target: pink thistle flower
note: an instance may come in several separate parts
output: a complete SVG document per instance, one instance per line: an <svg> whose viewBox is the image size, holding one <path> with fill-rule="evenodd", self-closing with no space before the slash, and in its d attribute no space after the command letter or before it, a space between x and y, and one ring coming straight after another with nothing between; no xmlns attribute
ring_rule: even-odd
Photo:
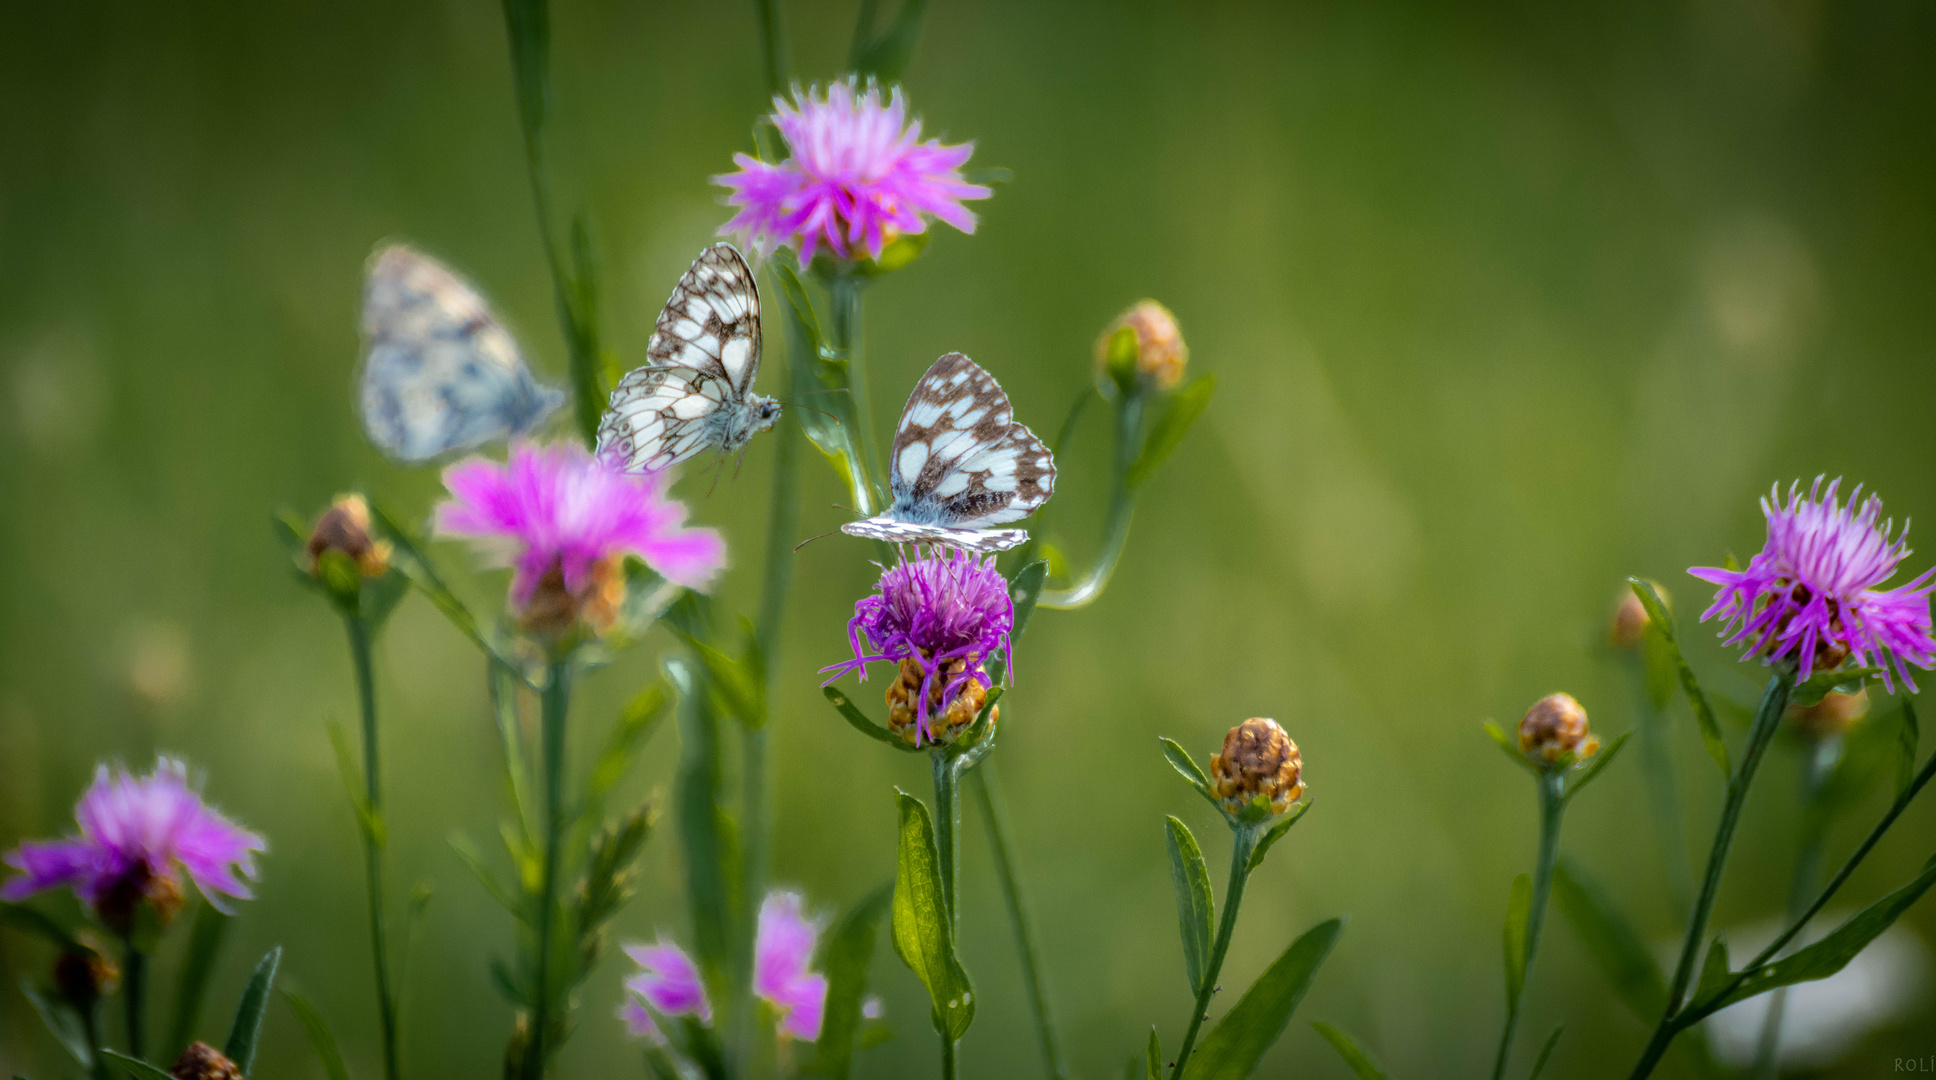
<svg viewBox="0 0 1936 1080"><path fill-rule="evenodd" d="M631 1034L657 1040L660 1036L651 1012L664 1016L694 1015L703 1023L710 1025L712 1014L696 964L678 945L664 941L663 937L652 946L626 946L624 952L644 970L623 982L624 988L637 998L622 1005L619 1014Z"/></svg>
<svg viewBox="0 0 1936 1080"><path fill-rule="evenodd" d="M1806 680L1818 666L1830 671L1851 657L1858 666L1882 668L1885 686L1893 692L1895 677L1914 690L1907 665L1930 669L1936 662L1930 610L1931 570L1894 589L1878 591L1910 553L1904 532L1891 539L1892 522L1878 523L1883 502L1873 494L1864 500L1858 485L1845 508L1836 501L1839 478L1823 491L1819 476L1805 498L1793 484L1784 507L1778 486L1761 503L1768 526L1768 542L1743 571L1691 567L1690 574L1720 586L1713 604L1701 618L1724 617L1723 635L1728 645L1747 643L1745 657L1763 653L1765 664L1791 657L1799 666L1799 679Z"/></svg>
<svg viewBox="0 0 1936 1080"><path fill-rule="evenodd" d="M948 547L917 552L884 569L874 593L858 601L848 625L853 658L820 670L833 673L828 684L857 669L864 680L867 663L912 661L923 674L918 693L917 741L936 738L929 722L931 689L953 660L966 661L944 686L939 709L944 715L971 678L984 687L991 685L981 663L1001 649L1006 670L1012 669L1009 636L1015 616L1007 582L997 571L993 554L984 559ZM863 636L875 650L871 654L863 645Z"/></svg>
<svg viewBox="0 0 1936 1080"><path fill-rule="evenodd" d="M81 834L61 840L24 842L1 861L23 873L0 887L0 896L10 901L66 885L90 904L111 928L124 933L140 900L150 900L166 921L182 903L180 872L185 870L203 896L219 910L228 911L221 898L251 899L246 879L255 877L253 853L266 851L266 841L211 810L189 784L187 769L180 761L163 757L149 776L136 777L120 767L98 766L94 782L78 803L75 815Z"/></svg>
<svg viewBox="0 0 1936 1080"><path fill-rule="evenodd" d="M569 442L543 447L515 444L505 465L475 456L452 465L444 471L444 482L452 497L436 508L436 528L440 534L476 538L515 569L510 594L513 606L530 614L534 594L550 575L553 589L562 589L568 614L608 625L615 604L608 593L619 559L634 554L672 583L701 588L725 565L725 545L716 530L684 527L685 505L666 496L669 479L663 474L630 475Z"/></svg>
<svg viewBox="0 0 1936 1080"><path fill-rule="evenodd" d="M761 906L755 952L754 992L772 1005L780 1015L781 1031L804 1042L817 1039L821 1029L828 983L823 975L808 970L820 928L802 914L802 899L797 893L778 891L769 894Z"/></svg>
<svg viewBox="0 0 1936 1080"><path fill-rule="evenodd" d="M938 139L920 140L920 121L908 121L901 91L895 87L884 102L880 88L850 79L829 84L821 94L795 87L792 104L776 96L772 118L794 155L777 165L736 153L737 171L712 178L731 192L724 201L739 210L719 234L738 237L762 257L780 245L793 248L804 268L822 243L839 259L852 259L859 244L876 259L892 235L924 233L930 215L972 235L977 218L960 201L990 197L992 189L966 182L959 171L973 152L973 144L943 145Z"/></svg>

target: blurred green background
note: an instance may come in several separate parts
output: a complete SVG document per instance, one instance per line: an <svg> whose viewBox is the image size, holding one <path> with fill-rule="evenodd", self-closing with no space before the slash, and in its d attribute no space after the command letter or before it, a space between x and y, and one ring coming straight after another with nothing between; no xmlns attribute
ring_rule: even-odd
<svg viewBox="0 0 1936 1080"><path fill-rule="evenodd" d="M1533 861L1533 786L1479 732L1555 688L1575 692L1607 735L1634 724L1634 690L1603 640L1621 577L1641 572L1674 591L1693 662L1722 693L1749 702L1760 680L1691 625L1705 597L1682 569L1760 546L1759 496L1776 480L1844 473L1882 492L1894 517L1936 517L1928 419L1936 375L1936 8L1919 0L1644 0L1640 4L935 4L905 85L929 132L978 143L973 165L1012 168L972 239L943 228L923 258L872 291L866 317L879 424L933 357L959 348L1000 376L1025 422L1051 429L1085 379L1099 327L1144 294L1169 303L1220 393L1199 429L1145 495L1127 559L1099 604L1040 617L1028 634L998 757L1069 1050L1081 1076L1115 1075L1154 1021L1173 1047L1188 1008L1160 822L1182 814L1220 865L1226 836L1155 750L1166 733L1207 759L1229 724L1274 715L1301 745L1317 807L1250 887L1227 993L1320 918L1348 912L1348 932L1261 1075L1345 1076L1304 1020L1340 1023L1403 1077L1478 1075L1489 1062L1502 1009L1499 926L1511 877ZM393 468L364 443L349 402L361 265L378 239L403 236L447 257L489 292L554 383L564 362L521 158L499 6L486 0L110 3L6 5L0 25L0 847L62 830L96 760L178 752L206 771L210 797L273 844L214 985L218 1011L271 943L338 1028L359 1076L375 1075L376 1047L355 832L323 725L354 710L340 624L293 581L266 522L281 507L309 514L352 484L417 520L436 498L436 475ZM726 216L713 186L765 104L750 5L556 2L555 165L562 207L588 207L607 264L609 340L635 363L675 276ZM408 989L408 1062L415 1076L493 1075L510 1018L485 973L511 926L448 850L453 830L488 840L504 807L478 657L425 603L408 600L380 652L395 880L437 890ZM894 785L925 791L925 767L858 738L820 700L815 669L842 656L848 606L869 586L871 550L833 538L800 551L777 717L775 874L830 911L892 875ZM1557 916L1549 925L1522 1043L1566 1023L1551 1076L1623 1076L1645 1037ZM1036 1055L985 843L971 820L965 847L964 954L982 995L963 1058L971 1076L1036 1075ZM1636 754L1619 763L1570 815L1563 847L1607 882L1650 936L1674 936ZM1766 767L1716 915L1722 927L1777 915L1791 860L1797 751L1784 744ZM685 493L735 544L725 603L754 606L771 448L756 441L738 480ZM0 1071L56 1076L57 1053L14 986L47 960L38 944L0 933ZM862 1076L930 1075L935 1057L920 987L883 946L875 968L898 1039L863 1058ZM562 1076L644 1075L611 1015L624 963L613 956L587 987ZM1062 464L1056 540L1080 560L1097 545L1108 441L1099 412ZM688 933L671 833L653 838L644 892L619 920L623 938ZM797 74L834 76L852 31L852 3L785 3ZM1844 893L1861 904L1912 875L1936 840L1936 807L1917 806ZM587 681L573 720L585 750L669 646L659 639ZM1936 1054L1936 1004L1861 1041L1833 1075L1890 1076L1894 1059ZM1704 851L1721 785L1676 706L1690 845ZM320 1077L292 1015L277 1007L259 1074ZM803 536L845 520L831 476L807 472ZM628 790L666 788L677 742L664 730ZM1833 839L1837 861L1887 798L1880 787ZM462 591L488 610L503 579L480 573ZM1936 905L1922 904L1905 923L1936 937Z"/></svg>

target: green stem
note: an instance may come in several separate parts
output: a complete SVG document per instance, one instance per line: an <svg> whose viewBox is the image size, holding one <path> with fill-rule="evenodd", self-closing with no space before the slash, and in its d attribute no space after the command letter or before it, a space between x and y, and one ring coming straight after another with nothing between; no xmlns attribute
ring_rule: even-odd
<svg viewBox="0 0 1936 1080"><path fill-rule="evenodd" d="M98 999L77 1006L83 1029L83 1036L90 1051L91 1065L91 1074L94 1080L110 1080L110 1071L105 1057L100 1051L104 1044L99 1034L100 1024L100 1005Z"/></svg>
<svg viewBox="0 0 1936 1080"><path fill-rule="evenodd" d="M1180 1050L1171 1071L1171 1080L1180 1080L1202 1024L1206 1020L1212 995L1217 991L1220 972L1233 936L1239 909L1249 874L1250 858L1263 831L1263 825L1238 825L1233 828L1232 864L1218 933Z"/></svg>
<svg viewBox="0 0 1936 1080"><path fill-rule="evenodd" d="M385 1080L397 1080L400 1074L399 1025L394 991L389 974L383 876L384 835L380 831L383 822L379 743L370 624L361 614L344 616L356 676L363 740L367 825L361 830L366 864L366 888L380 1025Z"/></svg>
<svg viewBox="0 0 1936 1080"><path fill-rule="evenodd" d="M541 699L542 764L544 776L544 851L538 919L536 979L531 1040L524 1061L523 1075L529 1080L542 1080L549 1054L556 1051L551 1042L555 944L554 934L565 823L564 777L566 720L568 714L570 667L568 658L553 658Z"/></svg>
<svg viewBox="0 0 1936 1080"><path fill-rule="evenodd" d="M944 1036L942 1040L941 1059L941 1071L943 1080L956 1080L958 1075L957 1050L957 1044L953 1041Z"/></svg>
<svg viewBox="0 0 1936 1080"><path fill-rule="evenodd" d="M1699 893L1667 999L1666 1009L1629 1080L1641 1080L1652 1072L1678 1032L1699 1018L1682 1013L1683 998L1693 977L1726 862L1753 779L1785 711L1793 684L1793 672L1784 667L1771 676L1751 727L1742 762L1728 784L1727 794Z"/></svg>
<svg viewBox="0 0 1936 1080"><path fill-rule="evenodd" d="M130 1056L145 1059L145 1007L146 955L133 945L132 938L124 939L123 991L126 1014L127 1052Z"/></svg>
<svg viewBox="0 0 1936 1080"><path fill-rule="evenodd" d="M789 67L787 51L777 0L753 0L761 40L763 64L769 96L776 97L785 92Z"/></svg>
<svg viewBox="0 0 1936 1080"><path fill-rule="evenodd" d="M930 752L934 790L936 835L942 891L950 933L959 949L958 859L959 855L957 840L960 828L960 803L956 763L942 747ZM941 1038L941 1067L944 1080L955 1078L957 1065L957 1043L943 1032Z"/></svg>
<svg viewBox="0 0 1936 1080"><path fill-rule="evenodd" d="M1041 973L1041 965L1021 885L1014 865L1003 803L990 771L991 765L986 764L971 773L972 787L986 827L1018 952L1027 993L1045 1066L1051 1080L1057 1080L1067 1075L1061 1056Z"/></svg>
<svg viewBox="0 0 1936 1080"><path fill-rule="evenodd" d="M855 450L856 485L865 489L871 499L878 501L880 496L872 481L875 459L869 388L864 351L861 345L862 317L862 279L844 268L836 270L829 280L832 346L843 359L853 431L852 438ZM862 513L872 512L866 507L856 507Z"/></svg>
<svg viewBox="0 0 1936 1080"><path fill-rule="evenodd" d="M1510 1004L1495 1061L1492 1080L1502 1080L1509 1060L1527 984L1533 971L1549 898L1565 801L1562 789L1562 778L1558 769L1540 772L1538 779L1540 826L1538 848L1526 928L1525 963L1520 992Z"/></svg>
<svg viewBox="0 0 1936 1080"><path fill-rule="evenodd" d="M1799 830L1796 861L1792 876L1785 915L1791 923L1805 910L1819 872L1824 852L1828 823L1820 805L1820 793L1833 771L1841 749L1839 736L1811 741L1800 775L1799 792L1803 818ZM1784 986L1771 991L1768 1007L1759 1036L1756 1057L1749 1075L1757 1080L1769 1080L1777 1075L1777 1061L1788 987Z"/></svg>
<svg viewBox="0 0 1936 1080"><path fill-rule="evenodd" d="M1142 449L1145 395L1118 393L1116 415L1116 450L1107 528L1103 545L1087 573L1067 590L1044 590L1037 605L1054 609L1071 609L1088 605L1102 594L1125 549L1136 499L1127 482L1129 472Z"/></svg>

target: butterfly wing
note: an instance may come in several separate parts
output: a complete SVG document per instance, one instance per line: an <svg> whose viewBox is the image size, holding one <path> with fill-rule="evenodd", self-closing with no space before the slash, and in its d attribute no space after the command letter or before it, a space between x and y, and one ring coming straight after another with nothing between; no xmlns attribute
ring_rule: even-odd
<svg viewBox="0 0 1936 1080"><path fill-rule="evenodd" d="M845 534L897 544L939 544L983 554L1005 551L1026 542L1027 532L1021 529L984 530L912 524L885 515L845 524L840 528Z"/></svg>
<svg viewBox="0 0 1936 1080"><path fill-rule="evenodd" d="M959 352L939 358L915 385L897 428L893 444L890 481L898 505L916 508L908 517L954 528L975 529L1016 521L1034 512L1052 495L1056 471L1050 451L1026 426L1014 422L1008 397L991 375Z"/></svg>
<svg viewBox="0 0 1936 1080"><path fill-rule="evenodd" d="M729 244L717 243L704 250L682 277L660 315L648 347L649 364L628 374L615 389L599 430L599 449L631 471L659 471L720 443L729 430L718 414L723 409L742 409L758 372L762 344L760 302L753 272L739 252Z"/></svg>
<svg viewBox="0 0 1936 1080"><path fill-rule="evenodd" d="M366 275L362 319L365 348L359 380L359 412L372 443L398 462L416 463L532 429L563 402L563 393L534 381L511 334L498 322L479 293L449 268L410 247L398 245L382 248L373 258Z"/></svg>

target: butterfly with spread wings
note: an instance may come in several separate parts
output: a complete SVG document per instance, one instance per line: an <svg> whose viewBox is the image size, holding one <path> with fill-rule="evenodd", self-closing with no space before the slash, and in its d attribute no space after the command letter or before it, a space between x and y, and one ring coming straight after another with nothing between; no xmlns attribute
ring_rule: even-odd
<svg viewBox="0 0 1936 1080"><path fill-rule="evenodd" d="M406 245L383 246L372 258L366 275L361 324L365 343L358 390L359 411L367 434L379 449L398 462L414 464L532 430L563 402L564 393L534 380L512 335L499 323L478 291L446 266Z"/></svg>
<svg viewBox="0 0 1936 1080"><path fill-rule="evenodd" d="M1056 472L1050 450L1025 426L1013 421L1010 401L995 379L963 354L951 353L940 357L917 382L897 425L890 458L891 505L884 514L841 526L844 533L896 543L939 544L979 552L998 552L1018 545L1028 538L1024 529L988 529L1025 518L1052 496Z"/></svg>
<svg viewBox="0 0 1936 1080"><path fill-rule="evenodd" d="M751 391L759 369L762 342L760 300L752 269L732 245L720 242L703 251L680 280L659 317L648 345L649 363L627 374L614 390L598 431L598 453L630 472L659 472L714 447L724 456L742 448L755 434L771 429L780 414L780 403Z"/></svg>

